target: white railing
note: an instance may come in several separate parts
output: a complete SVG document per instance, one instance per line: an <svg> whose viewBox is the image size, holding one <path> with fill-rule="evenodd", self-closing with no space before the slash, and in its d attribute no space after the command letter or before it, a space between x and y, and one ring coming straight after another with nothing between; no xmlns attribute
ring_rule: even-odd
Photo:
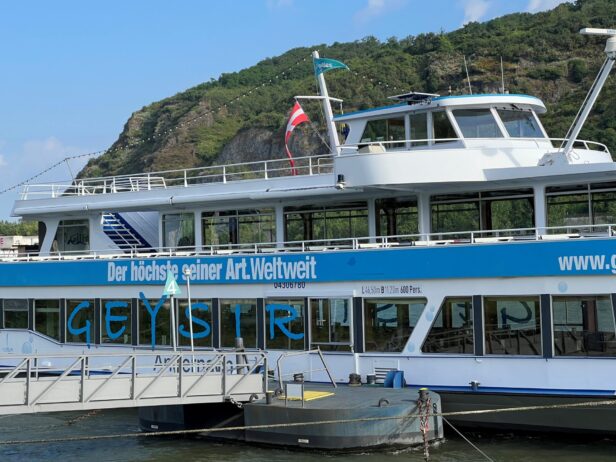
<svg viewBox="0 0 616 462"><path fill-rule="evenodd" d="M518 241L565 240L580 238L616 237L616 224L601 224L599 225L575 225L534 228L519 228L492 230L460 231L368 237L355 237L317 240L211 245L203 246L200 250L193 247L161 247L154 249L137 249L127 250L121 253L121 249L59 252L43 256L33 253L14 254L7 257L0 257L0 262L66 261L101 259L109 260L117 259L218 256L240 254L246 255L264 254L379 249L465 244L471 245L504 243Z"/></svg>
<svg viewBox="0 0 616 462"><path fill-rule="evenodd" d="M562 145L568 139L560 138L531 138L513 137L507 138L501 137L493 138L436 138L424 139L363 142L352 144L345 144L340 146L342 153L368 152L372 146L385 151L417 150L438 148L458 143L466 148L470 142L473 147L482 142L486 144L486 147L500 147L499 143L503 142L515 146L515 142L532 142L536 148L545 148L545 144L549 143L554 149L561 149ZM592 150L609 153L610 152L607 146L601 143L587 140L576 140L574 144L574 149ZM371 151L378 154L378 151Z"/></svg>
<svg viewBox="0 0 616 462"><path fill-rule="evenodd" d="M333 173L333 158L331 154L294 158L295 167L291 167L288 158L254 162L230 164L221 166L212 166L129 175L94 178L87 178L49 184L32 184L23 186L20 200L63 197L70 196L84 196L100 194L111 194L123 192L135 192L176 187L186 187L214 183L225 183L242 180L259 179L268 179L280 177L314 175Z"/></svg>
<svg viewBox="0 0 616 462"><path fill-rule="evenodd" d="M26 413L127 407L234 401L248 401L256 396L261 399L267 393L267 357L264 351L242 352L240 364L236 352L205 351L185 352L173 352L162 350L145 353L118 353L78 355L54 354L20 356L14 355L0 356L0 415Z"/></svg>

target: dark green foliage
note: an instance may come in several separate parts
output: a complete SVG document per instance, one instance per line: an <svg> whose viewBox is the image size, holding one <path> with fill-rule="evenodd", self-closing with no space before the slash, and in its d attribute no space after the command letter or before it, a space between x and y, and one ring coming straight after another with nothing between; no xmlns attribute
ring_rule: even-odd
<svg viewBox="0 0 616 462"><path fill-rule="evenodd" d="M12 236L16 235L23 236L34 236L38 234L38 222L30 221L21 221L14 222L2 220L0 222L0 236Z"/></svg>
<svg viewBox="0 0 616 462"><path fill-rule="evenodd" d="M318 49L322 56L338 59L346 63L352 71L337 71L326 74L330 94L345 100L344 112L392 103L385 97L410 90L459 94L467 93L463 60L466 55L474 92L496 92L500 86L500 57L504 61L506 89L512 93L528 93L542 98L550 111L541 118L550 136L563 138L603 60L604 38L580 36L577 32L583 27L616 27L616 0L579 0L563 4L549 12L512 14L483 23L471 23L456 31L422 34L401 39L390 38L383 42L372 36L353 42L293 49L280 56L266 59L240 72L228 73L169 98L152 104L133 114L110 153L91 161L80 175L94 176L206 165L216 162L223 146L247 128L262 128L274 133L282 133L295 95L315 94L316 88L310 57L311 50ZM616 107L607 103L616 99L616 77L611 76L581 136L607 144L616 153ZM324 131L320 106L308 101L304 106L314 124ZM312 151L302 155L318 151L323 146L312 146ZM283 151L271 154L283 158Z"/></svg>
<svg viewBox="0 0 616 462"><path fill-rule="evenodd" d="M581 83L588 74L588 68L587 63L583 60L578 58L573 60L569 61L568 66L568 76L571 81L575 83Z"/></svg>

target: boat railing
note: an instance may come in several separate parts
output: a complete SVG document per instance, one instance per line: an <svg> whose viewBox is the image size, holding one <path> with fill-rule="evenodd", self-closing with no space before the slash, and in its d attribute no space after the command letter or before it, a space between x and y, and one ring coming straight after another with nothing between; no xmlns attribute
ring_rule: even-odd
<svg viewBox="0 0 616 462"><path fill-rule="evenodd" d="M511 143L522 142L534 144L536 148L545 148L546 144L550 144L553 149L560 149L567 140L563 138L523 137L493 138L437 138L402 140L383 140L345 144L340 146L342 154L377 154L382 152L415 150L430 149L436 149L444 147L449 147L455 143L459 143L465 147L478 147L478 144L483 144L488 147L493 146L497 147L498 142L503 142ZM574 149L592 150L609 153L610 151L606 145L598 142L577 139L574 144ZM471 142L471 146L467 145Z"/></svg>
<svg viewBox="0 0 616 462"><path fill-rule="evenodd" d="M17 253L13 250L5 253L0 253L0 261L11 262L73 260L151 258L219 256L230 255L262 255L301 252L312 252L391 249L410 247L423 247L467 244L471 245L531 241L548 241L612 237L616 236L616 224L598 224L594 225L572 225L530 228L518 228L489 230L457 231L364 237L354 237L330 239L234 244L218 244L204 245L199 248L194 246L145 248L134 247L126 250L110 249L53 252L43 255L36 253Z"/></svg>
<svg viewBox="0 0 616 462"><path fill-rule="evenodd" d="M291 167L288 158L261 161L202 167L127 175L93 178L85 178L49 184L34 184L24 185L21 195L20 200L63 197L70 196L86 196L100 194L111 194L123 192L135 192L176 187L187 187L212 183L226 183L241 180L268 179L291 176L301 176L333 173L333 156L329 154L293 158L295 166Z"/></svg>

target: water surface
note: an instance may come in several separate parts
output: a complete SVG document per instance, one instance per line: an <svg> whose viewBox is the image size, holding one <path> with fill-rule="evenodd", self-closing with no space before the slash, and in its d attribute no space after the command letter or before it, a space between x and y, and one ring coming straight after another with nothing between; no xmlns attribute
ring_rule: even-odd
<svg viewBox="0 0 616 462"><path fill-rule="evenodd" d="M359 454L325 454L256 447L235 443L218 443L195 437L139 437L104 439L95 439L97 435L132 434L139 432L136 410L105 410L86 413L65 413L19 416L0 416L0 442L5 441L65 438L75 436L92 436L92 440L36 444L0 445L0 462L29 461L57 461L88 460L97 462L116 461L170 461L174 460L197 462L205 461L228 462L244 461L257 462L342 462L350 461L369 462L419 462L424 460L422 448L399 451L382 451ZM587 462L616 461L616 440L563 438L504 434L493 435L465 434L494 461L545 461L551 459L561 462L582 461ZM458 462L483 461L487 460L462 439L446 428L446 440L430 448L430 460L434 462Z"/></svg>

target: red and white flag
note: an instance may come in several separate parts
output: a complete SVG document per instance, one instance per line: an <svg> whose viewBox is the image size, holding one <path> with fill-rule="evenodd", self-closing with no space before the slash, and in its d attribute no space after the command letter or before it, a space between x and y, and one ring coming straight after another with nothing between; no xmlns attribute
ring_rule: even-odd
<svg viewBox="0 0 616 462"><path fill-rule="evenodd" d="M307 116L304 112L300 104L296 101L291 113L289 120L287 124L285 136L285 145L286 153L289 159L290 165L291 165L292 175L296 175L295 163L291 152L288 146L288 141L294 129L300 124L306 122L310 122Z"/></svg>

